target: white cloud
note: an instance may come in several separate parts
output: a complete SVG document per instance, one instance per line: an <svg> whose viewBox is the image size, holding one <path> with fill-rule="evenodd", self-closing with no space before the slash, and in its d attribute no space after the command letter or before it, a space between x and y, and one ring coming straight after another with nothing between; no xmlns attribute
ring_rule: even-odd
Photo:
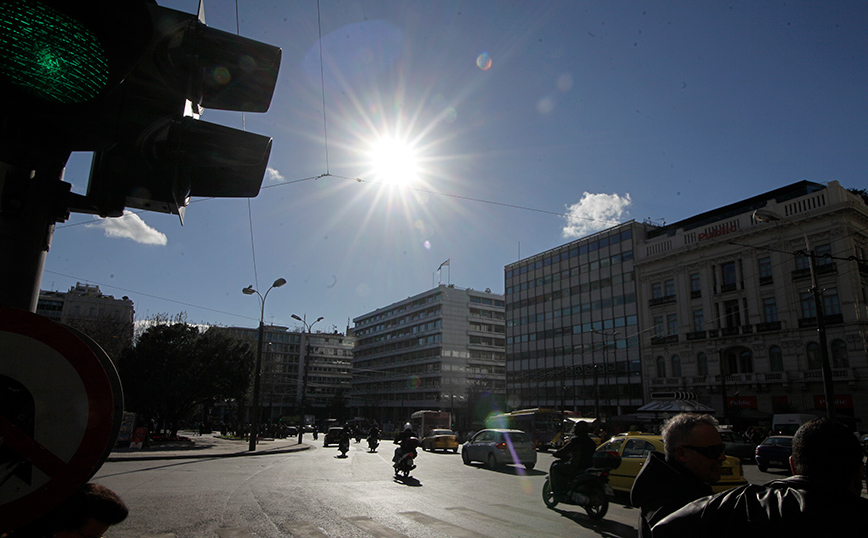
<svg viewBox="0 0 868 538"><path fill-rule="evenodd" d="M266 172L266 177L268 181L275 182L281 182L286 181L284 177L276 168L267 167Z"/></svg>
<svg viewBox="0 0 868 538"><path fill-rule="evenodd" d="M622 197L617 194L592 194L585 191L582 198L578 203L568 206L567 223L561 232L564 238L578 238L619 224L628 213L627 209L632 203L629 193Z"/></svg>
<svg viewBox="0 0 868 538"><path fill-rule="evenodd" d="M167 236L148 225L136 214L125 210L123 216L118 218L107 218L101 219L96 223L86 226L103 229L107 237L126 238L142 244L155 245L167 245Z"/></svg>

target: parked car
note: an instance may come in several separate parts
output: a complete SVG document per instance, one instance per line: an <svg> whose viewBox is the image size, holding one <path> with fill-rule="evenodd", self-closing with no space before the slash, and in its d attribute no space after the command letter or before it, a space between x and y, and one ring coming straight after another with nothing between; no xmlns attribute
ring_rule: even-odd
<svg viewBox="0 0 868 538"><path fill-rule="evenodd" d="M755 448L755 457L758 469L762 472L766 472L767 468L781 468L789 470L789 458L792 453L792 446L793 436L770 436Z"/></svg>
<svg viewBox="0 0 868 538"><path fill-rule="evenodd" d="M644 465L649 454L653 451L664 452L664 445L662 436L643 433L630 432L629 434L620 434L613 437L598 448L597 452L610 451L619 454L621 458L621 464L609 473L609 482L614 491L629 493L639 472ZM712 489L716 493L746 484L747 482L743 475L741 463L737 457L727 456L726 461L722 462L720 482L712 485Z"/></svg>
<svg viewBox="0 0 868 538"><path fill-rule="evenodd" d="M725 451L728 456L734 456L742 460L752 460L755 455L756 444L745 440L741 436L730 430L720 430L719 432L725 446Z"/></svg>
<svg viewBox="0 0 868 538"><path fill-rule="evenodd" d="M528 434L520 430L500 429L486 429L478 432L461 447L462 459L465 465L470 465L473 461L484 462L489 469L511 464L522 464L528 470L533 469L537 461L537 455L535 447Z"/></svg>
<svg viewBox="0 0 868 538"><path fill-rule="evenodd" d="M330 427L326 433L324 437L324 442L323 446L327 447L331 444L337 445L339 443L341 435L343 431L343 427Z"/></svg>
<svg viewBox="0 0 868 538"><path fill-rule="evenodd" d="M459 445L456 434L452 430L444 429L433 429L421 440L421 446L423 451L432 451L440 449L445 450L451 450L457 453Z"/></svg>

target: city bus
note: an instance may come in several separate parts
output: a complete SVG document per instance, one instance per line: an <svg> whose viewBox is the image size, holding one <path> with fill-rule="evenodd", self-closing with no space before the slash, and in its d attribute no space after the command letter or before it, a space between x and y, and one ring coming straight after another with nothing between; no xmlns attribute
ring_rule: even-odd
<svg viewBox="0 0 868 538"><path fill-rule="evenodd" d="M410 422L412 428L416 435L421 440L431 429L445 429L452 430L451 417L451 413L442 411L424 410L415 412L411 415Z"/></svg>
<svg viewBox="0 0 868 538"><path fill-rule="evenodd" d="M494 428L507 428L521 430L529 434L537 449L545 451L551 448L559 448L563 443L563 418L562 413L553 409L534 408L514 411L492 416L487 420L487 427Z"/></svg>

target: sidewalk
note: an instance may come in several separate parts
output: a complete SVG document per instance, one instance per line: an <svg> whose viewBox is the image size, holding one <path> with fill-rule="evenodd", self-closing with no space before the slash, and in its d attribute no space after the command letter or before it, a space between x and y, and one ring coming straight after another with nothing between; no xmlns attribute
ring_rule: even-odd
<svg viewBox="0 0 868 538"><path fill-rule="evenodd" d="M233 440L220 438L218 434L193 435L193 432L185 431L178 434L189 438L190 442L163 443L147 448L138 449L122 448L115 448L107 458L108 462L207 458L283 454L306 450L311 447L308 442L298 443L297 437L285 439L277 439L263 438L258 440L255 451L249 451L249 440ZM304 441L314 442L312 435L306 434Z"/></svg>

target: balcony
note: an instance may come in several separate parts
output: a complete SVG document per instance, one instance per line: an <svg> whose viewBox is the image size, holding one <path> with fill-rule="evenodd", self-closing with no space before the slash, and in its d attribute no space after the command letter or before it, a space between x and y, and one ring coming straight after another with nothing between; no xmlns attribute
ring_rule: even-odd
<svg viewBox="0 0 868 538"><path fill-rule="evenodd" d="M721 333L721 336L725 337L730 336L737 336L739 333L739 329L738 325L733 327L728 327L722 328L720 329Z"/></svg>
<svg viewBox="0 0 868 538"><path fill-rule="evenodd" d="M837 273L837 265L833 262L826 262L828 263L819 264L815 265L817 277L824 275ZM811 277L810 267L796 269L791 272L792 280L799 280L809 278Z"/></svg>
<svg viewBox="0 0 868 538"><path fill-rule="evenodd" d="M691 298L701 298L702 296L702 291L700 290L692 290L690 294Z"/></svg>
<svg viewBox="0 0 868 538"><path fill-rule="evenodd" d="M759 284L762 286L769 285L773 284L773 277L771 276L763 276L759 278Z"/></svg>
<svg viewBox="0 0 868 538"><path fill-rule="evenodd" d="M824 317L826 325L838 325L844 323L843 314L829 314ZM817 317L810 317L808 318L800 318L798 321L798 325L800 329L805 328L812 328L817 326Z"/></svg>
<svg viewBox="0 0 868 538"><path fill-rule="evenodd" d="M675 343L679 341L678 334L663 336L651 337L651 345L659 345Z"/></svg>
<svg viewBox="0 0 868 538"><path fill-rule="evenodd" d="M703 340L707 338L707 332L703 330L704 331L695 331L686 333L685 337L687 341Z"/></svg>
<svg viewBox="0 0 868 538"><path fill-rule="evenodd" d="M676 302L676 296L674 295L665 296L649 299L649 307L672 303Z"/></svg>
<svg viewBox="0 0 868 538"><path fill-rule="evenodd" d="M780 321L774 321L770 322L756 324L756 333L765 332L777 331L781 330L782 326Z"/></svg>
<svg viewBox="0 0 868 538"><path fill-rule="evenodd" d="M719 289L719 293L727 293L735 291L737 291L738 287L736 283L732 283L730 284L722 284Z"/></svg>

